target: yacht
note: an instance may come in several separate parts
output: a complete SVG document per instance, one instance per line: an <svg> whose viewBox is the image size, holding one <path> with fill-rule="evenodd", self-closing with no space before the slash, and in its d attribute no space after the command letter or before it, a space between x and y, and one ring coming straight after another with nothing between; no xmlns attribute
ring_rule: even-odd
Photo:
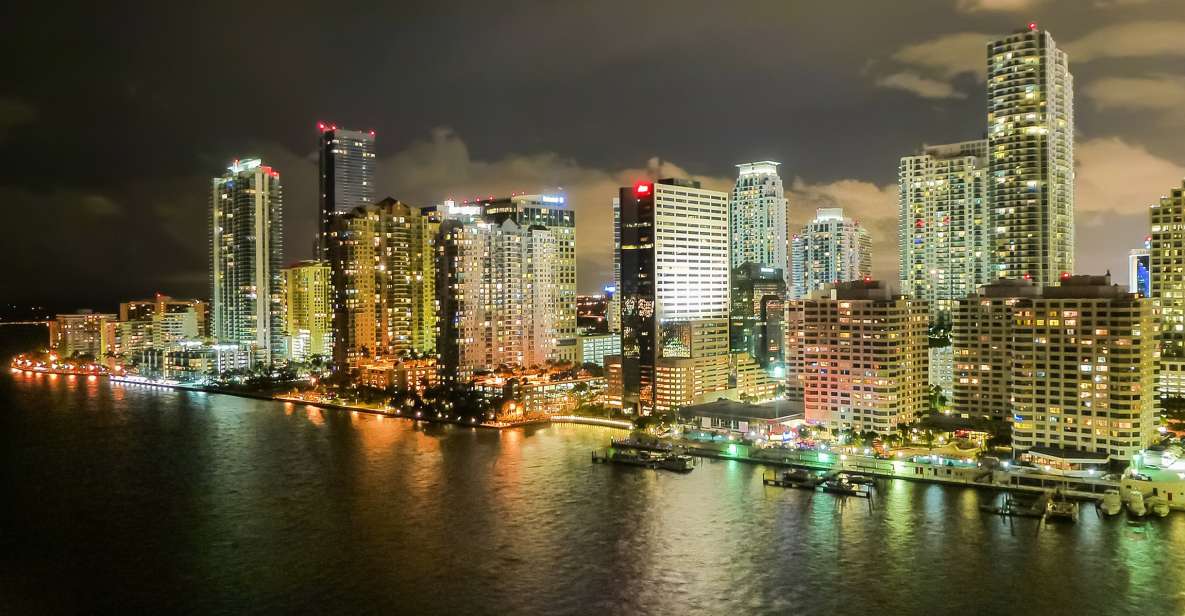
<svg viewBox="0 0 1185 616"><path fill-rule="evenodd" d="M1122 499L1119 491L1114 489L1109 489L1104 494L1101 502L1100 507L1104 514L1111 516L1119 514L1123 507Z"/></svg>
<svg viewBox="0 0 1185 616"><path fill-rule="evenodd" d="M1133 489L1129 492L1127 504L1129 513L1135 517L1142 517L1147 513L1143 494L1137 490Z"/></svg>
<svg viewBox="0 0 1185 616"><path fill-rule="evenodd" d="M1157 496L1147 499L1148 506L1152 513L1159 517L1167 517L1171 511L1168 502L1164 497Z"/></svg>

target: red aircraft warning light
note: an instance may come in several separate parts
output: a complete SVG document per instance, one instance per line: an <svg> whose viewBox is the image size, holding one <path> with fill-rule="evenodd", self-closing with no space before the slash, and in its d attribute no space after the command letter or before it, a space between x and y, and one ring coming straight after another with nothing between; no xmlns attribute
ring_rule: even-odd
<svg viewBox="0 0 1185 616"><path fill-rule="evenodd" d="M1029 22L1028 25L1028 29L1031 31L1036 31L1038 28L1038 24L1035 22Z"/></svg>
<svg viewBox="0 0 1185 616"><path fill-rule="evenodd" d="M650 192L651 188L650 184L646 183L640 183L635 186L635 190L636 194L641 195L646 194Z"/></svg>

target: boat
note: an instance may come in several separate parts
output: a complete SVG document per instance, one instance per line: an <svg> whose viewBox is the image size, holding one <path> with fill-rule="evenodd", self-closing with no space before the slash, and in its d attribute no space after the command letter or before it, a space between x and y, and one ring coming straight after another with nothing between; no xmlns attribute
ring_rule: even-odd
<svg viewBox="0 0 1185 616"><path fill-rule="evenodd" d="M852 483L846 475L840 475L834 478L826 480L822 484L824 492L847 496L853 496L869 498L871 495L867 488L863 489L859 486Z"/></svg>
<svg viewBox="0 0 1185 616"><path fill-rule="evenodd" d="M1046 502L1045 518L1053 520L1064 520L1074 522L1078 522L1079 507L1078 503L1069 499L1059 490L1052 495Z"/></svg>
<svg viewBox="0 0 1185 616"><path fill-rule="evenodd" d="M818 487L822 480L813 473L809 471L801 469L793 469L784 472L778 477L763 477L763 484L768 485L787 488L791 488L813 490Z"/></svg>
<svg viewBox="0 0 1185 616"><path fill-rule="evenodd" d="M679 455L673 454L658 459L656 463L658 468L671 471L685 473L691 472L694 468L692 456L680 454Z"/></svg>
<svg viewBox="0 0 1185 616"><path fill-rule="evenodd" d="M812 488L817 487L820 482L819 478L813 473L807 470L801 469L793 469L788 471L783 472L782 481L791 484L804 486L808 486Z"/></svg>
<svg viewBox="0 0 1185 616"><path fill-rule="evenodd" d="M611 449L603 455L593 451L592 461L604 463L609 462L631 466L638 466L646 468L655 468L657 463L658 459L650 453L646 451L628 450L615 450Z"/></svg>
<svg viewBox="0 0 1185 616"><path fill-rule="evenodd" d="M1112 516L1121 512L1123 505L1122 498L1119 491L1114 489L1108 489L1104 494L1100 504L1100 508L1105 515Z"/></svg>
<svg viewBox="0 0 1185 616"><path fill-rule="evenodd" d="M1167 517L1171 511L1167 499L1157 496L1148 499L1147 501L1148 507L1152 513L1159 517Z"/></svg>
<svg viewBox="0 0 1185 616"><path fill-rule="evenodd" d="M1129 495L1127 503L1129 513L1135 517L1143 517L1147 511L1144 499L1143 494L1137 490L1129 490Z"/></svg>

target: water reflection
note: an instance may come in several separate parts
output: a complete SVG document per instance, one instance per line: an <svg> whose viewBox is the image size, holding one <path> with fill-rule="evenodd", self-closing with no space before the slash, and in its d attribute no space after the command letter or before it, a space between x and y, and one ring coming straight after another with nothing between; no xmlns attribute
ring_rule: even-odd
<svg viewBox="0 0 1185 616"><path fill-rule="evenodd" d="M2 591L66 611L177 611L179 596L191 612L306 611L330 603L342 611L432 613L1012 613L1016 612L1077 613L1179 613L1185 605L1185 565L1178 556L1185 539L1185 515L1130 524L1119 519L1099 519L1087 505L1078 524L1044 526L1029 519L1006 524L977 510L996 494L899 481L884 485L871 509L866 501L763 486L760 468L731 461L704 461L689 475L589 464L589 452L615 433L602 428L568 425L496 432L252 400L19 374L0 378L0 433L4 437L6 507L0 509L0 535L0 575Z"/></svg>

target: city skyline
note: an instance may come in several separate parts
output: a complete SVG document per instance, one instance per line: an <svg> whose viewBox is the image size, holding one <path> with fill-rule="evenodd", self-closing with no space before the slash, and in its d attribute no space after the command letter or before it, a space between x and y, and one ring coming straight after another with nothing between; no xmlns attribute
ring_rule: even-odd
<svg viewBox="0 0 1185 616"><path fill-rule="evenodd" d="M642 133L635 117L574 97L559 98L563 112L521 114L498 104L472 109L451 102L426 111L402 100L390 108L329 96L268 106L268 121L246 124L237 112L243 105L263 109L255 89L241 84L246 71L234 66L227 74L229 92L247 92L233 115L219 96L200 108L189 102L167 115L165 101L192 88L192 79L146 84L144 76L161 58L142 59L103 84L81 77L95 97L96 116L72 117L50 94L54 91L23 66L0 98L3 118L0 150L27 173L0 182L0 190L37 242L82 243L130 266L133 276L114 277L100 264L84 264L50 251L36 265L63 280L71 292L20 285L0 289L16 302L111 306L121 297L159 292L195 297L203 286L203 242L186 231L204 218L194 188L232 156L257 154L285 174L287 263L310 257L315 221L296 213L316 209L316 122L375 128L377 136L376 192L422 206L471 193L550 192L562 186L587 227L577 240L581 292L596 290L611 280L609 201L615 188L643 178L649 165L661 167L654 177L693 176L709 189L727 190L734 165L750 160L779 160L794 225L819 206L841 206L868 224L874 245L876 278L892 280L896 240L893 178L898 158L923 143L942 143L980 136L985 120L983 45L1035 21L1048 29L1067 52L1076 87L1077 272L1111 271L1124 282L1126 250L1141 245L1148 207L1185 174L1185 147L1172 137L1179 89L1174 62L1182 53L1174 7L1164 1L1077 4L1050 2L958 2L937 8L864 6L862 16L887 26L849 47L808 62L786 45L819 44L824 24L852 24L845 7L765 8L766 28L799 33L797 44L756 39L717 59L702 58L706 50L684 49L705 68L729 68L735 81L768 76L765 55L780 58L774 81L794 91L747 114L764 114L771 124L761 131L734 130L736 110L710 96L684 101L678 114L698 128L684 131L685 122L654 122L653 130ZM606 65L576 52L549 62L570 61L592 89L609 74L637 79L669 63L630 45ZM494 92L524 80L501 47L488 59L492 76L508 77ZM285 67L294 67L289 44L264 34L255 41ZM621 117L614 129L646 138L610 143L600 138L610 117ZM755 16L709 12L685 20L722 19L725 27L743 25ZM129 139L100 141L99 125L132 127ZM506 15L505 25L528 23L550 13ZM576 14L594 30L607 26L607 15ZM296 10L276 15L277 25L300 23L304 14ZM417 69L402 78L423 86L436 79ZM470 65L477 55L459 52L454 58L431 61ZM426 11L425 25L440 25L447 17ZM724 72L706 71L713 83L730 83ZM17 279L32 275L31 264L17 263ZM29 253L37 248L21 236L15 249ZM478 10L455 27L474 28ZM659 93L645 87L637 97L649 102ZM61 215L78 223L67 228L52 223ZM626 72L610 70L630 61L642 63ZM358 80L347 61L343 80ZM567 76L550 74L548 79L568 86ZM133 33L128 48L148 43ZM81 28L81 23L66 22L61 31ZM97 56L113 52L105 43ZM1007 3L1014 10L989 10Z"/></svg>

